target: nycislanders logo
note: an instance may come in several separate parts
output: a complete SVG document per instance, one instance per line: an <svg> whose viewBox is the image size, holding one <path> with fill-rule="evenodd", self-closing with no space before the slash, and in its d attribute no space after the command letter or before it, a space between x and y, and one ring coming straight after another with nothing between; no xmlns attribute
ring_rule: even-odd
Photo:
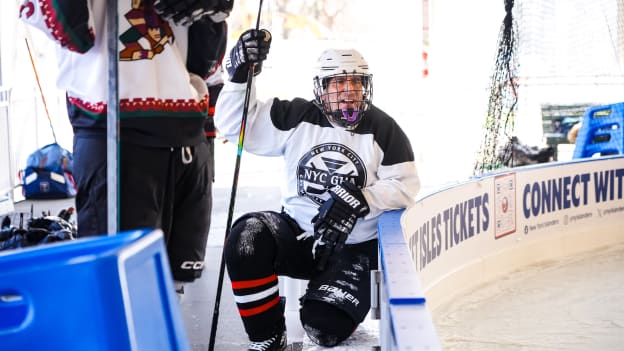
<svg viewBox="0 0 624 351"><path fill-rule="evenodd" d="M326 143L315 147L304 155L299 161L297 170L298 178L298 194L302 196L307 196L320 205L327 197L325 193L327 189L344 182L351 182L362 188L366 183L366 171L363 163L361 159L357 154L347 147L343 145L335 143Z"/></svg>

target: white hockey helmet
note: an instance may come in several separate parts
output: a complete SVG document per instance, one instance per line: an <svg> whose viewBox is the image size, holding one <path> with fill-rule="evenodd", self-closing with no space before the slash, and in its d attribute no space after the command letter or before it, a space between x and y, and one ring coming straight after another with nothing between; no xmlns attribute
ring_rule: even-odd
<svg viewBox="0 0 624 351"><path fill-rule="evenodd" d="M328 49L323 51L318 59L316 69L316 75L313 80L314 84L315 103L326 115L333 123L348 129L354 129L371 106L373 89L372 88L372 76L369 72L367 63L363 56L355 49ZM343 76L346 79L359 78L362 84L362 90L354 94L352 91L349 98L354 107L341 109L336 101L342 98L336 95L333 99L334 103L330 103L330 95L327 90L330 79Z"/></svg>

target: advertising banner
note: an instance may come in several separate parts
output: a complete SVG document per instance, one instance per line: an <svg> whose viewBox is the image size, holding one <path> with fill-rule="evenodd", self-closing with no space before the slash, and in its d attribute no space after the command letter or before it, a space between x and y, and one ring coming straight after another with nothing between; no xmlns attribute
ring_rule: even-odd
<svg viewBox="0 0 624 351"><path fill-rule="evenodd" d="M546 259L553 259L607 245L624 240L624 160L624 156L613 156L514 168L471 180L426 196L404 212L401 221L404 235L409 246L414 265L419 274L425 292L434 288L440 289L451 295L450 289L462 289L490 279L498 274Z"/></svg>

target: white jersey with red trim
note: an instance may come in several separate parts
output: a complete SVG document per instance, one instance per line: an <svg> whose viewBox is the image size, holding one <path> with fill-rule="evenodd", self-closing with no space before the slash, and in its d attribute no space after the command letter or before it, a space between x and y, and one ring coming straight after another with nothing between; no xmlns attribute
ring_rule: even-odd
<svg viewBox="0 0 624 351"><path fill-rule="evenodd" d="M214 62L208 62L210 54L214 52L213 48L223 42L225 24L205 21L183 26L164 19L155 11L151 1L128 0L118 2L118 78L119 112L122 139L135 143L156 146L182 146L196 144L203 141L203 124L208 112L208 92L205 81ZM57 56L59 71L57 82L58 87L67 92L71 122L75 133L79 134L86 130L106 131L106 113L109 90L109 49L110 34L107 27L107 1L95 0L25 0L20 9L20 18L26 23L39 29L58 44Z"/></svg>
<svg viewBox="0 0 624 351"><path fill-rule="evenodd" d="M347 240L348 244L370 240L376 237L378 218L384 211L405 208L413 204L420 185L414 160L414 155L408 138L396 122L388 115L373 105L353 131L332 125L321 111L313 102L299 98L288 100L271 99L266 101L256 100L255 83L252 87L247 118L245 127L244 150L253 154L267 156L282 156L285 162L282 192L282 207L306 231L312 234L313 228L311 220L318 212L319 205L328 198L327 189L345 181L352 182L360 188L370 208L370 213L359 220ZM215 120L217 128L229 141L238 144L246 88L246 84L226 82L217 102Z"/></svg>

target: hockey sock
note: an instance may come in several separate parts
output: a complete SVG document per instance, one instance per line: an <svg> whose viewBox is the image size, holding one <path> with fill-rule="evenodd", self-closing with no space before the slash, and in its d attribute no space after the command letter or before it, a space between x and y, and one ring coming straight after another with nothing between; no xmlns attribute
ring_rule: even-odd
<svg viewBox="0 0 624 351"><path fill-rule="evenodd" d="M227 239L225 249L225 259L230 277L235 300L246 331L251 341L263 341L284 330L285 323L282 305L280 301L278 286L278 279L273 267L275 256L275 242L269 230L258 218L248 217L235 223Z"/></svg>

